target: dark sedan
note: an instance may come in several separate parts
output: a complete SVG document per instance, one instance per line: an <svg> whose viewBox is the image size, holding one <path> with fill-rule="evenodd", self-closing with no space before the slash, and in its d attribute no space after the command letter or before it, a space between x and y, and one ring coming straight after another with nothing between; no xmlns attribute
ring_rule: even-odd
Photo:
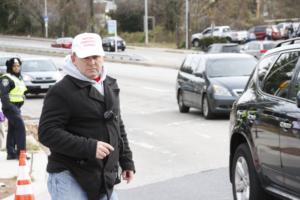
<svg viewBox="0 0 300 200"><path fill-rule="evenodd" d="M177 78L176 88L177 100L180 112L184 113L189 111L190 107L193 107L199 109L203 112L203 116L208 119L213 117L217 114L229 114L233 103L242 93L251 73L256 65L257 61L254 57L246 54L232 53L228 53L226 54L194 54L188 55L180 67Z"/></svg>
<svg viewBox="0 0 300 200"><path fill-rule="evenodd" d="M115 51L115 44L117 40L117 49L120 50L124 51L126 48L126 43L121 37L117 36L118 37L104 37L102 41L103 49L106 51Z"/></svg>

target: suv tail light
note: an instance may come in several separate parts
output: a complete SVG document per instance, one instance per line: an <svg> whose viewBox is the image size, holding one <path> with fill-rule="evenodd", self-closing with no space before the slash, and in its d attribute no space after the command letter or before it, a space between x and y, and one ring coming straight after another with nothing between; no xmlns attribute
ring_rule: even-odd
<svg viewBox="0 0 300 200"><path fill-rule="evenodd" d="M263 50L260 50L261 55L262 54L267 52L267 50L265 49L261 49Z"/></svg>

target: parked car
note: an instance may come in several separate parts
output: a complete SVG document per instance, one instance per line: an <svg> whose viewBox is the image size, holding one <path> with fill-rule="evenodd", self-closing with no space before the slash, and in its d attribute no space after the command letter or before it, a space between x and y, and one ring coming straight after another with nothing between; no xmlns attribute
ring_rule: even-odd
<svg viewBox="0 0 300 200"><path fill-rule="evenodd" d="M102 44L105 51L115 51L115 37L104 37L102 41ZM117 49L119 49L123 51L126 49L126 42L120 37L118 36L116 37L117 41Z"/></svg>
<svg viewBox="0 0 300 200"><path fill-rule="evenodd" d="M297 29L296 28L293 34L293 37L300 37L300 24Z"/></svg>
<svg viewBox="0 0 300 200"><path fill-rule="evenodd" d="M213 43L215 44L211 44L208 48L207 53L238 53L240 52L240 48L238 44L234 43Z"/></svg>
<svg viewBox="0 0 300 200"><path fill-rule="evenodd" d="M264 40L262 41L252 41L245 44L241 51L243 52L251 55L258 59L269 50L273 48L277 45L277 42L272 41L268 40Z"/></svg>
<svg viewBox="0 0 300 200"><path fill-rule="evenodd" d="M232 53L221 54L192 54L187 56L183 62L179 70L176 83L176 96L180 113L184 113L189 112L190 107L199 109L203 112L203 116L207 119L212 118L217 114L229 114L233 103L242 93L252 71L257 61L254 57L246 54Z"/></svg>
<svg viewBox="0 0 300 200"><path fill-rule="evenodd" d="M292 27L293 30L293 24L290 22L284 22L277 24L277 27L280 32L281 36L283 39L287 39L291 37L289 33L289 31Z"/></svg>
<svg viewBox="0 0 300 200"><path fill-rule="evenodd" d="M65 37L61 38L57 38L51 45L51 47L60 48L62 48L71 49L72 45L73 38L71 37Z"/></svg>
<svg viewBox="0 0 300 200"><path fill-rule="evenodd" d="M285 41L285 44L268 51L262 58L257 65L246 87L245 91L237 101L233 104L233 108L230 117L230 154L229 158L230 164L230 179L232 186L234 199L255 200L276 199L270 194L275 195L281 199L300 199L300 109L300 44L295 42L298 39Z"/></svg>
<svg viewBox="0 0 300 200"><path fill-rule="evenodd" d="M256 38L256 40L263 40L268 39L277 40L281 39L281 35L276 25L261 25L259 26L255 26L251 28L248 30L249 34L249 35L253 33L255 34ZM268 34L267 33L269 29L270 31L270 38L268 38Z"/></svg>
<svg viewBox="0 0 300 200"><path fill-rule="evenodd" d="M248 31L246 30L232 30L230 36L231 34L231 42L241 43L245 43L248 39Z"/></svg>
<svg viewBox="0 0 300 200"><path fill-rule="evenodd" d="M47 92L50 87L51 87L58 81L62 78L60 73L58 69L54 63L49 59L35 58L32 58L28 59L24 59L22 60L22 64L21 73L23 77L23 79L28 90L26 93L37 94Z"/></svg>
<svg viewBox="0 0 300 200"><path fill-rule="evenodd" d="M193 34L191 38L192 46L195 47L200 47L200 40L205 37L213 36L224 37L228 39L228 41L231 41L231 30L229 26L217 26L213 27L209 27L205 29L200 33Z"/></svg>
<svg viewBox="0 0 300 200"><path fill-rule="evenodd" d="M14 56L2 56L4 57L0 57L0 75L2 75L6 73L6 67L7 69L6 65L6 61L13 57Z"/></svg>

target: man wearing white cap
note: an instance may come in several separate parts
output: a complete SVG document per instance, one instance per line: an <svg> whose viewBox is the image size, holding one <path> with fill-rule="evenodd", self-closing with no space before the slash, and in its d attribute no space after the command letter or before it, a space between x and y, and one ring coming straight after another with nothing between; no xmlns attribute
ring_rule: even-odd
<svg viewBox="0 0 300 200"><path fill-rule="evenodd" d="M72 46L72 55L67 56L64 68L66 75L63 79L49 90L45 98L39 126L39 138L40 142L49 148L51 152L48 158L47 172L49 172L48 189L53 200L57 199L62 200L66 199L79 200L118 200L117 196L113 189L114 185L120 182L118 170L120 165L122 172L122 178L129 183L132 179L135 172L135 168L132 156L124 126L120 113L119 96L119 90L116 80L106 74L105 68L103 65L104 54L101 37L97 34L91 33L84 33L76 36L73 41Z"/></svg>

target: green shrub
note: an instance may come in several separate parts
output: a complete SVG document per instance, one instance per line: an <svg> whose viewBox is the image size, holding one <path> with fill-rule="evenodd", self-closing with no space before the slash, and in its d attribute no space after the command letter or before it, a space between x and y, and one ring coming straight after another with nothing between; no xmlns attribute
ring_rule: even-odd
<svg viewBox="0 0 300 200"><path fill-rule="evenodd" d="M213 36L211 37L205 37L201 39L200 40L200 48L204 51L206 51L209 45L216 43L226 43L228 42L226 38L222 37Z"/></svg>
<svg viewBox="0 0 300 200"><path fill-rule="evenodd" d="M144 42L144 38L145 38L144 32L130 32L132 33L127 32L118 33L120 34L120 38L121 37L128 43L142 43Z"/></svg>

